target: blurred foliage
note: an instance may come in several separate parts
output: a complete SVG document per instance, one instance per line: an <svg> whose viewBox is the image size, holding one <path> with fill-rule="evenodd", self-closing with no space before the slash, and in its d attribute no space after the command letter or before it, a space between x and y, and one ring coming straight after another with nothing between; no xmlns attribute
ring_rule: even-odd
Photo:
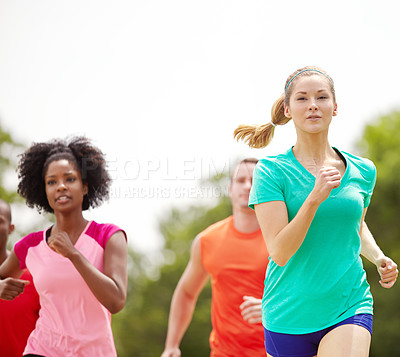
<svg viewBox="0 0 400 357"><path fill-rule="evenodd" d="M400 211L400 111L395 111L387 115L380 117L374 122L366 126L363 136L358 145L361 155L372 160L377 167L377 181L371 203L366 216L366 221L378 244L385 254L400 264L400 227L399 223ZM371 357L394 356L400 356L400 346L398 342L400 335L400 311L399 307L400 297L400 289L399 282L391 289L383 289L379 283L379 276L374 265L364 260L365 266L374 299L374 331L371 348Z"/></svg>
<svg viewBox="0 0 400 357"><path fill-rule="evenodd" d="M12 171L15 171L17 158L23 147L21 144L16 142L9 133L4 130L0 123L0 198L7 202L11 203L17 201L21 201L21 199L18 195L15 188L7 188L5 181L5 179L9 174L10 176Z"/></svg>
<svg viewBox="0 0 400 357"><path fill-rule="evenodd" d="M160 224L160 230L165 239L165 245L159 258L163 263L161 267L153 263L151 257L139 256L131 250L130 278L127 304L123 311L113 317L113 329L119 357L135 356L140 357L149 357L160 356L163 350L167 331L169 311L172 296L179 279L183 272L189 260L191 245L195 236L210 225L230 215L232 210L229 198L222 195L213 199L215 205L205 204L200 204L188 207L171 209L170 213ZM207 356L210 352L208 340L211 329L211 288L209 282L199 296L192 322L187 331L182 341L181 346L182 355L193 357ZM227 181L226 174L206 182L213 185L217 189L212 192L222 192L222 187Z"/></svg>

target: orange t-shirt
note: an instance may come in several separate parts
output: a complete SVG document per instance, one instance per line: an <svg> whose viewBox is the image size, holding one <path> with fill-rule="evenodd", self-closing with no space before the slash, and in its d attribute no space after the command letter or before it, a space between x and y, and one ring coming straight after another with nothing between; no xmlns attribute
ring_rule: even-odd
<svg viewBox="0 0 400 357"><path fill-rule="evenodd" d="M266 356L264 344L264 331L261 323L251 324L244 320L241 314L240 306L243 301L243 296L251 296L262 299L265 273L268 262L268 252L260 230L248 234L237 231L233 223L233 215L210 226L200 234L201 257L203 266L211 276L212 298L211 316L213 329L210 336L211 356L216 357L238 356L245 357L257 357Z"/></svg>

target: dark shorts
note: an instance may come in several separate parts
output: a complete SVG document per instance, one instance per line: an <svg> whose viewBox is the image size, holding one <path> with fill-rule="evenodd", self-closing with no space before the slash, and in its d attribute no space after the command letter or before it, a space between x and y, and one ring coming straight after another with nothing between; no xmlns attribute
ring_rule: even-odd
<svg viewBox="0 0 400 357"><path fill-rule="evenodd" d="M367 329L372 334L373 317L369 314L358 314L338 323L335 325L313 333L303 334L288 334L271 332L264 328L265 342L266 352L274 357L312 357L317 355L318 347L320 342L325 335L337 327L348 324L358 325Z"/></svg>

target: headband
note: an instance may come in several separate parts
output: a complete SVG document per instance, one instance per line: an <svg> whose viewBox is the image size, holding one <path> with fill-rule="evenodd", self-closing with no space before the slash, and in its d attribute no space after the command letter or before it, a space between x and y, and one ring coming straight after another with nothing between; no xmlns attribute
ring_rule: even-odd
<svg viewBox="0 0 400 357"><path fill-rule="evenodd" d="M300 74L307 71L311 71L319 73L325 76L331 83L333 86L333 82L330 77L321 71L314 69L305 69L299 72L290 79L285 88L285 94L287 90L287 89L292 81Z"/></svg>

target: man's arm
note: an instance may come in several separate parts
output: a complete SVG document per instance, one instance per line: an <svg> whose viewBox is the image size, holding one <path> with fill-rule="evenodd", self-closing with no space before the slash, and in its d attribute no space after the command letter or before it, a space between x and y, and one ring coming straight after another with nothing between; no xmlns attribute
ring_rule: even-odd
<svg viewBox="0 0 400 357"><path fill-rule="evenodd" d="M191 321L197 300L198 296L207 282L209 275L202 265L201 258L200 238L198 235L193 242L191 250L191 256L188 264L182 276L179 281L172 298L170 310L167 336L165 344L165 349L161 357L180 357L181 353L179 347L181 341Z"/></svg>
<svg viewBox="0 0 400 357"><path fill-rule="evenodd" d="M2 264L0 267L0 299L7 300L12 300L16 297L20 295L23 291L26 285L30 283L29 281L25 280L17 279L21 276L22 272L19 266L19 262L13 250L12 251L6 260Z"/></svg>

